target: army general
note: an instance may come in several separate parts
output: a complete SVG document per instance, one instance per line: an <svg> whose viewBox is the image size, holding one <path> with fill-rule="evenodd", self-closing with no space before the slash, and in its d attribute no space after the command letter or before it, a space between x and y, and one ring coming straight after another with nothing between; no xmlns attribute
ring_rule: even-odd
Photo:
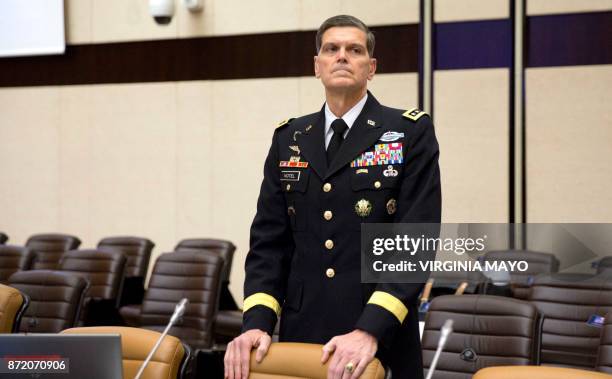
<svg viewBox="0 0 612 379"><path fill-rule="evenodd" d="M319 112L282 122L275 131L264 168L264 177L251 230L250 249L246 261L246 276L244 288L243 333L229 344L224 361L226 378L247 378L250 350L257 348L256 359L260 361L268 349L276 321L280 317L280 341L323 343L322 362L330 360L327 377L337 379L358 378L375 355L391 370L393 378L422 378L423 373L416 302L423 285L391 283L363 284L360 279L360 223L380 223L403 222L440 223L441 199L438 159L438 146L430 117L417 109L406 111L382 106L367 89L367 84L375 75L374 36L363 22L351 16L335 16L325 21L318 30L316 39L315 74L325 88L326 102Z"/></svg>

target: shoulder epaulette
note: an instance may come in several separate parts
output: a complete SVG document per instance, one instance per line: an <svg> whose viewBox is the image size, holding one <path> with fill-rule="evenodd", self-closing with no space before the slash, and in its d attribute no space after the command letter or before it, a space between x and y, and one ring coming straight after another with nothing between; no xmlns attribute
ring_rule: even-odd
<svg viewBox="0 0 612 379"><path fill-rule="evenodd" d="M412 109L405 112L401 115L413 121L416 121L424 115L428 114L427 113L417 108L412 108Z"/></svg>
<svg viewBox="0 0 612 379"><path fill-rule="evenodd" d="M285 120L284 120L280 122L277 126L277 129L280 128L284 127L290 124L295 118L290 118Z"/></svg>

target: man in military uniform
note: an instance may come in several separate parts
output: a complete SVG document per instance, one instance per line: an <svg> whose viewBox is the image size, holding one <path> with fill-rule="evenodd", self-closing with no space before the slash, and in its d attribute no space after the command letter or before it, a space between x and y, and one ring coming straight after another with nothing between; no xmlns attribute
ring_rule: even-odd
<svg viewBox="0 0 612 379"><path fill-rule="evenodd" d="M261 361L269 346L276 321L280 316L280 340L323 344L322 361L330 360L328 378L357 378L376 354L390 370L394 378L422 378L423 373L416 303L422 284L383 283L374 285L360 283L360 223L384 223L401 222L440 223L441 203L437 142L430 117L419 110L404 111L382 106L367 89L367 82L375 75L374 36L363 22L351 16L337 16L324 21L317 34L317 55L314 59L315 73L325 87L326 101L320 112L282 122L275 131L265 166L256 215L251 228L250 250L247 256L243 314L243 333L229 344L225 357L225 378L247 378L250 351L257 347L256 360Z"/></svg>

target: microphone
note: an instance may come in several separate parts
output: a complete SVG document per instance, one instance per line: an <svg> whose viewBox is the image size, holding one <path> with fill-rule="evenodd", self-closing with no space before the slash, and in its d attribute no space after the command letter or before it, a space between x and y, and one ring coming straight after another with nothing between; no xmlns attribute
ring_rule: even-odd
<svg viewBox="0 0 612 379"><path fill-rule="evenodd" d="M189 302L187 298L183 298L176 306L168 324L163 332L150 352L147 357L143 362L139 370L134 379L140 379L146 367L159 347L163 339L167 334L169 330L184 313Z"/></svg>
<svg viewBox="0 0 612 379"><path fill-rule="evenodd" d="M429 369L426 379L431 379L436 367L438 360L450 334L453 332L452 326L453 326L453 319L447 319L443 325L441 329L441 335L438 344L437 349Z"/></svg>

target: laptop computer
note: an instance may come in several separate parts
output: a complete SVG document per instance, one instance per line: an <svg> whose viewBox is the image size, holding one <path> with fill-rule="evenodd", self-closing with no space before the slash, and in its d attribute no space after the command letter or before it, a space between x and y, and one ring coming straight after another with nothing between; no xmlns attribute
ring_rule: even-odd
<svg viewBox="0 0 612 379"><path fill-rule="evenodd" d="M108 334L101 335L79 334L0 334L0 378L15 379L19 378L64 379L122 379L122 356L120 335Z"/></svg>

